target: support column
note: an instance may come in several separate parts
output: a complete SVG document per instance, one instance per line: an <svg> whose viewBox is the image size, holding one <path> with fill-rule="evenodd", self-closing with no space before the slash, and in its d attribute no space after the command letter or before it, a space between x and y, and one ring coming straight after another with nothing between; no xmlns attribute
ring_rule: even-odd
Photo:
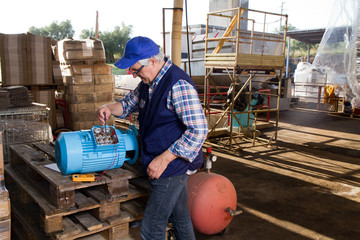
<svg viewBox="0 0 360 240"><path fill-rule="evenodd" d="M174 0L174 4L173 19L172 23L171 40L171 61L179 67L181 67L181 40L182 26L183 0Z"/></svg>

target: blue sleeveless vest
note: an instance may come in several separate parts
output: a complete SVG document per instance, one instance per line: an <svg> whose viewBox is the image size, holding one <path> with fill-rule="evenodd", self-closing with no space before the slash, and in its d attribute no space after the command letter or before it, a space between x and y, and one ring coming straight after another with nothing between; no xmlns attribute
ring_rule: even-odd
<svg viewBox="0 0 360 240"><path fill-rule="evenodd" d="M180 79L188 81L191 85L195 86L191 78L182 70L174 64L168 69L168 70L155 88L150 101L149 100L149 85L145 84L141 81L139 95L139 116L141 147L141 152L143 168L145 175L147 167L152 160L170 147L185 132L186 127L177 116L175 112L170 111L167 107L167 99L169 92L175 83ZM198 155L191 163L189 161L179 157L173 160L167 167L161 176L161 178L182 175L188 170L195 170L201 167L203 160L202 152L201 149Z"/></svg>

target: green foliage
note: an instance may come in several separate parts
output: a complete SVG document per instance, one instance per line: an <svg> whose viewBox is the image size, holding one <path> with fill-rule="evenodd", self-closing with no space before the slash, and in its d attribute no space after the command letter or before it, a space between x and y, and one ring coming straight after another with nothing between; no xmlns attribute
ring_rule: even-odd
<svg viewBox="0 0 360 240"><path fill-rule="evenodd" d="M287 31L297 30L297 28L291 24L289 24L291 23L287 24ZM282 25L281 27L281 31L284 31L285 29L285 25Z"/></svg>
<svg viewBox="0 0 360 240"><path fill-rule="evenodd" d="M291 39L290 42L290 57L297 57L306 56L308 51L308 44L304 42L299 41L295 39ZM310 47L310 54L314 55L319 45L320 44L310 44L309 49ZM289 23L287 26L287 31L297 30L297 28L291 24ZM286 26L282 25L281 28L282 31L284 31ZM286 47L287 49L288 42L286 42Z"/></svg>
<svg viewBox="0 0 360 240"><path fill-rule="evenodd" d="M93 28L89 29L84 29L82 30L80 36L78 36L82 39L90 38L94 38L95 37L95 33L93 29Z"/></svg>
<svg viewBox="0 0 360 240"><path fill-rule="evenodd" d="M345 42L328 42L324 47L322 50L322 54L332 54L330 55L343 54L344 52L345 46Z"/></svg>
<svg viewBox="0 0 360 240"><path fill-rule="evenodd" d="M120 69L114 66L114 63L108 63L108 66L109 64L112 68L112 74L115 75L125 75L127 74L127 70L125 69Z"/></svg>
<svg viewBox="0 0 360 240"><path fill-rule="evenodd" d="M33 34L49 37L50 37L55 40L61 40L69 37L73 37L75 31L74 31L70 20L66 20L59 23L57 21L53 21L49 26L41 27L43 28L37 28L33 26L30 27L28 31L29 32Z"/></svg>
<svg viewBox="0 0 360 240"><path fill-rule="evenodd" d="M115 62L115 55L118 56L122 56L124 52L125 46L127 42L130 38L130 36L132 29L132 25L126 26L123 22L120 28L120 26L115 26L114 30L111 32L99 32L99 37L100 39L103 43L105 49L106 57L107 62ZM95 36L93 29L87 30L89 29L84 29L81 34L80 37L84 39Z"/></svg>

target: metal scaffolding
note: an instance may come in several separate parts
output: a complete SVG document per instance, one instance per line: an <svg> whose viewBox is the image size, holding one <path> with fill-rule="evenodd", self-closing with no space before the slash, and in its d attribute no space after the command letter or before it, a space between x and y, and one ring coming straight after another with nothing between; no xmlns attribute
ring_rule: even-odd
<svg viewBox="0 0 360 240"><path fill-rule="evenodd" d="M204 107L206 116L209 117L215 113L218 117L217 121L210 127L208 137L205 144L219 149L236 153L246 148L260 146L268 146L276 143L279 117L279 107L281 91L281 79L283 74L287 23L287 15L278 14L248 9L239 7L225 10L208 13L205 42L205 69L204 92ZM259 113L268 113L268 118L271 111L276 113L275 130L272 136L266 139L258 136L257 125ZM269 89L264 89L253 91L253 79L258 74L273 74L278 81L278 89L277 93L271 93ZM228 18L230 21L229 25L221 37L209 38L209 18L213 17ZM228 91L228 99L225 99L224 93L218 85L213 80L214 74L223 74L227 76L231 87ZM245 94L248 99L248 107L242 111L235 110L235 103L241 94ZM269 99L267 105L256 106L252 104L252 94L259 94ZM284 29L284 33L270 33L269 26L273 23L279 24L282 19L285 19ZM214 108L212 102L212 98L216 94L225 101L222 109ZM270 103L270 97L276 98L276 107L271 108ZM245 82L240 82L240 77L249 76ZM247 11L248 18L242 18L242 14ZM226 122L228 125L225 129L220 123ZM244 20L246 29L240 29L240 26L244 26ZM240 115L242 117L246 116L246 119L239 120ZM235 86L240 86L239 91Z"/></svg>

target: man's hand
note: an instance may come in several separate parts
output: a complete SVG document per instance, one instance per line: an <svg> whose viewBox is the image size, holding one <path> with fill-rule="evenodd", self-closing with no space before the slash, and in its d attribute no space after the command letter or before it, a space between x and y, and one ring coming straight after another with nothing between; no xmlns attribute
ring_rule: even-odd
<svg viewBox="0 0 360 240"><path fill-rule="evenodd" d="M96 112L98 121L103 125L105 124L105 114L107 119L111 116L109 115L121 116L123 113L123 108L121 103L119 102L114 102L116 103L107 104L102 106L98 108Z"/></svg>
<svg viewBox="0 0 360 240"><path fill-rule="evenodd" d="M102 126L103 125L105 124L105 115L107 120L111 114L111 112L110 108L106 105L103 106L97 109L97 118L99 122L100 122Z"/></svg>
<svg viewBox="0 0 360 240"><path fill-rule="evenodd" d="M167 150L161 154L153 159L150 163L147 168L147 172L148 176L152 179L156 179L160 178L160 177L167 167L169 163L177 157L177 156L171 153L171 152Z"/></svg>

